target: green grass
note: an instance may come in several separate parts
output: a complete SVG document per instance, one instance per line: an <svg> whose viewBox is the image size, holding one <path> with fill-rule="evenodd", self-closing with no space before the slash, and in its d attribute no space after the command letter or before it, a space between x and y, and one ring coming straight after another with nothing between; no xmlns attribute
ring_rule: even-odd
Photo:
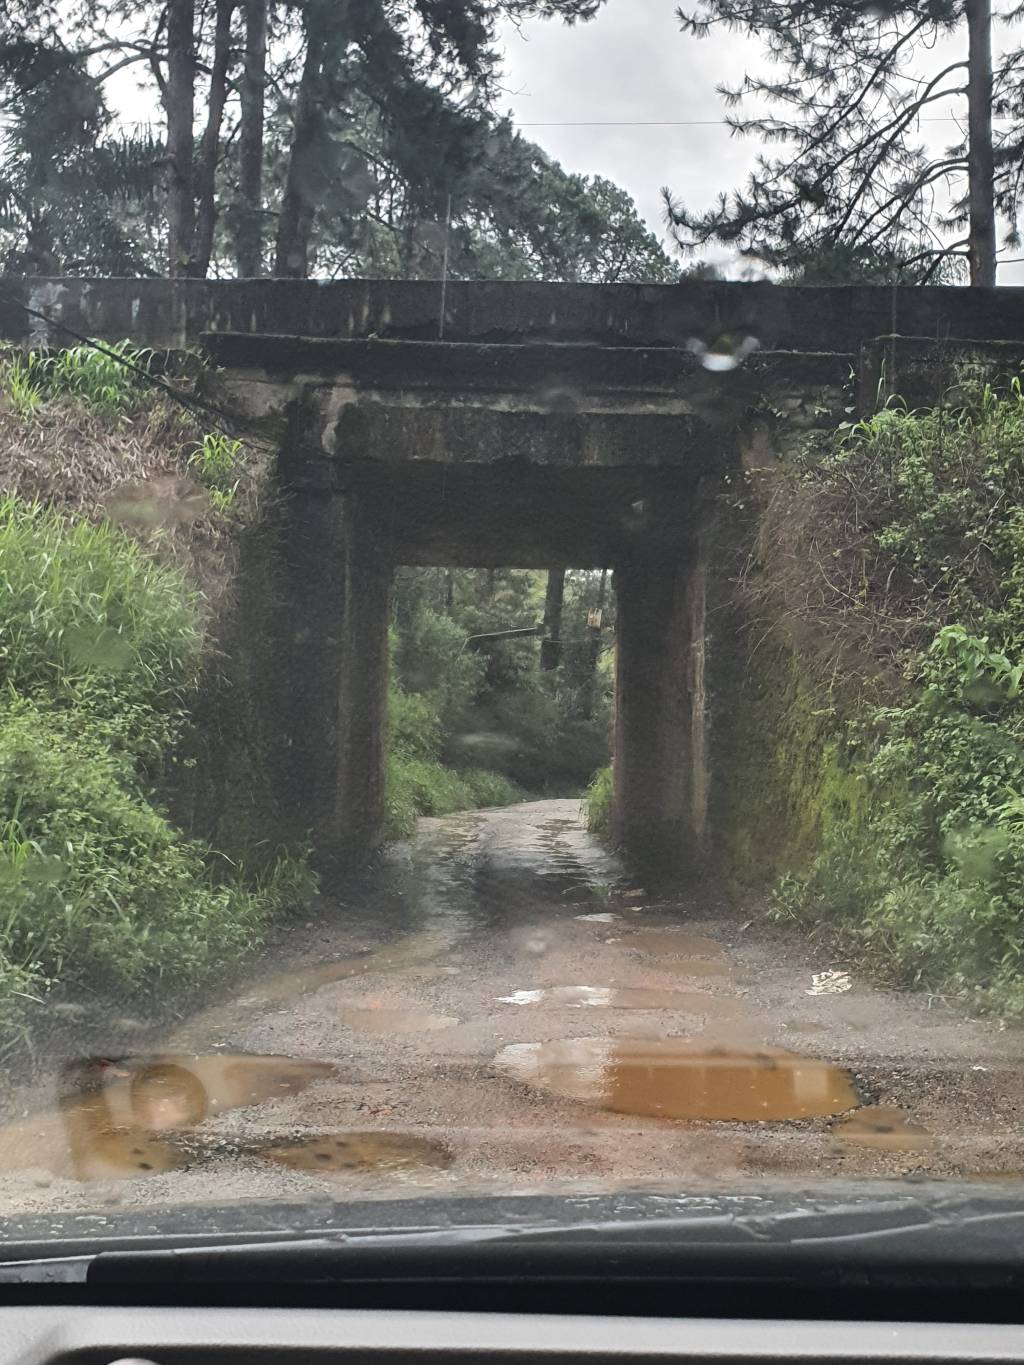
<svg viewBox="0 0 1024 1365"><path fill-rule="evenodd" d="M194 598L181 575L157 564L117 528L79 520L70 522L51 509L0 497L0 682L9 694L32 698L49 708L86 707L96 720L104 720L110 744L156 765L179 719L183 693L195 666L200 645Z"/></svg>
<svg viewBox="0 0 1024 1365"><path fill-rule="evenodd" d="M609 766L600 770L593 778L587 789L584 800L588 830L602 838L611 838L611 816L613 785L613 769Z"/></svg>
<svg viewBox="0 0 1024 1365"><path fill-rule="evenodd" d="M169 997L180 1003L258 944L270 916L311 893L311 880L300 857L284 855L257 880L176 829L154 795L160 772L181 728L201 646L194 597L180 574L156 563L119 529L64 519L51 509L0 499L0 1051L16 1042L31 996L54 986L155 1003Z"/></svg>
<svg viewBox="0 0 1024 1365"><path fill-rule="evenodd" d="M189 466L209 491L212 504L220 512L226 512L234 502L240 485L244 450L242 442L221 432L205 433L188 458Z"/></svg>
<svg viewBox="0 0 1024 1365"><path fill-rule="evenodd" d="M443 764L438 757L442 741L441 723L437 710L426 697L405 692L393 682L388 697L388 751L385 788L386 822L385 834L388 839L407 837L412 831L418 815L437 816L474 808L507 805L526 799L525 791L500 773L473 767L456 768Z"/></svg>
<svg viewBox="0 0 1024 1365"><path fill-rule="evenodd" d="M452 769L435 760L410 757L406 755L392 753L388 756L386 776L386 819L385 838L392 839L407 837L412 832L418 815L439 816L465 810L513 804L527 798L526 792L501 774L489 770L472 768Z"/></svg>
<svg viewBox="0 0 1024 1365"><path fill-rule="evenodd" d="M145 376L121 361L120 357L143 370L148 370L153 352L134 347L126 340L111 344L103 343L104 350L85 344L54 352L32 351L11 358L0 367L0 388L22 418L29 418L42 403L58 397L73 397L87 407L110 418L120 417L138 407L149 388Z"/></svg>

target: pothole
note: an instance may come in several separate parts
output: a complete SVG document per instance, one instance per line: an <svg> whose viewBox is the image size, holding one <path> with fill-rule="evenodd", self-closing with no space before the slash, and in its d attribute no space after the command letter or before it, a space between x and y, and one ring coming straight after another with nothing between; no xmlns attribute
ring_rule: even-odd
<svg viewBox="0 0 1024 1365"><path fill-rule="evenodd" d="M297 1170L322 1173L423 1168L444 1169L452 1163L451 1153L442 1143L412 1135L375 1131L313 1136L293 1143L270 1146L258 1150L255 1154L274 1163Z"/></svg>
<svg viewBox="0 0 1024 1365"><path fill-rule="evenodd" d="M695 1040L675 1038L584 1039L510 1045L497 1054L496 1064L514 1078L563 1097L586 1101L613 1112L677 1119L757 1121L835 1116L858 1105L858 1096L846 1071L819 1059L769 1047L747 1049L703 1046Z"/></svg>

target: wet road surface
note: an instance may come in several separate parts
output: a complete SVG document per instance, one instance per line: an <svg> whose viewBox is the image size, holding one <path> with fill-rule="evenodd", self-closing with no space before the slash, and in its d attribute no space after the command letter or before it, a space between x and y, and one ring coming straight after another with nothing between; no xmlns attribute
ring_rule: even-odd
<svg viewBox="0 0 1024 1365"><path fill-rule="evenodd" d="M763 1179L804 1184L822 1178L931 1176L979 1180L1013 1179L1024 1172L1024 1032L970 1019L938 1000L873 989L846 963L767 923L755 908L729 908L709 890L672 902L653 900L581 827L577 802L549 801L428 821L347 903L317 906L318 918L285 927L271 958L241 989L155 1042L125 1049L120 1034L102 1055L59 1059L39 1083L18 1093L0 1137L0 1213L88 1210L262 1198L407 1196L412 1193L583 1191L731 1186Z"/></svg>

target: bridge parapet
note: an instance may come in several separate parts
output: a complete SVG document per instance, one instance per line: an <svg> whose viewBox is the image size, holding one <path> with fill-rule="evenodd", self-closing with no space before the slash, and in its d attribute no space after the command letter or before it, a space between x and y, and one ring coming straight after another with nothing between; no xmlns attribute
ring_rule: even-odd
<svg viewBox="0 0 1024 1365"><path fill-rule="evenodd" d="M684 348L693 338L710 344L723 334L755 337L764 350L857 352L863 338L893 333L941 340L951 337L1015 340L1024 336L1024 288L842 286L825 288L722 281L685 281L676 285L580 285L527 282L449 281L443 291L439 282L383 280L173 280L48 278L5 276L0 301L0 337L23 343L65 345L66 335L48 327L40 313L87 335L160 347L194 346L203 332L254 332L342 338L371 337L486 342L584 342L598 345Z"/></svg>

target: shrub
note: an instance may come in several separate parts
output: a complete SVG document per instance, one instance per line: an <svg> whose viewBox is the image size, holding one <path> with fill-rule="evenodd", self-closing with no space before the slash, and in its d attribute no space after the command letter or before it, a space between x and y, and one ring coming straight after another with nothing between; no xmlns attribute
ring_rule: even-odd
<svg viewBox="0 0 1024 1365"><path fill-rule="evenodd" d="M0 503L0 889L0 1046L17 1038L25 995L50 984L152 1000L170 992L180 1002L258 943L268 916L309 895L313 885L301 855L280 854L256 879L177 830L152 798L152 786L165 754L178 732L200 645L195 599L178 572L159 566L117 529L62 519L56 512L8 498Z"/></svg>
<svg viewBox="0 0 1024 1365"><path fill-rule="evenodd" d="M253 944L267 908L237 885L216 885L206 870L203 848L176 832L163 814L136 790L129 762L107 750L104 731L84 712L55 718L24 702L13 706L0 721L0 809L6 814L0 840L0 884L4 889L0 928L0 954L35 977L111 992L136 992L165 980L186 992Z"/></svg>
<svg viewBox="0 0 1024 1365"><path fill-rule="evenodd" d="M56 512L7 497L0 500L0 568L4 585L0 597L0 680L10 692L56 708L87 706L94 717L106 720L108 742L155 766L172 735L183 692L197 657L199 641L193 598L180 574L154 563L135 543L114 527L62 519Z"/></svg>
<svg viewBox="0 0 1024 1365"><path fill-rule="evenodd" d="M800 874L783 879L772 897L774 914L829 925L868 954L891 978L955 994L1004 1013L1024 1015L1024 712L1020 697L1024 668L1024 491L1020 453L1024 436L1024 393L1016 380L1004 398L987 388L972 390L962 407L914 413L892 408L844 433L806 477L825 490L841 513L821 521L822 550L833 536L840 561L850 545L847 529L856 521L860 585L841 610L866 620L865 639L885 639L906 680L881 707L861 703L861 726L869 741L860 767L871 794L860 829L830 831L823 847Z"/></svg>
<svg viewBox="0 0 1024 1365"><path fill-rule="evenodd" d="M387 761L385 796L386 812L385 838L392 839L407 837L413 831L417 815L436 816L488 806L508 805L523 799L526 794L500 774L482 769L451 769L438 762L391 753Z"/></svg>
<svg viewBox="0 0 1024 1365"><path fill-rule="evenodd" d="M613 772L611 766L607 766L596 773L587 788L585 796L586 823L588 830L602 838L610 838L611 834L612 801L613 795Z"/></svg>

